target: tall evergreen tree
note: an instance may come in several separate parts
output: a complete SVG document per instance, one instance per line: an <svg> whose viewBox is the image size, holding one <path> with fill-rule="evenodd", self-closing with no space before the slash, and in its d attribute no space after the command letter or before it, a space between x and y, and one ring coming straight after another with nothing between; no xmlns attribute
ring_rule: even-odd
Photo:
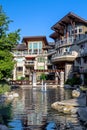
<svg viewBox="0 0 87 130"><path fill-rule="evenodd" d="M19 36L20 29L17 30L13 32L10 32L9 27L9 25L12 21L13 23L13 21L9 19L9 18L5 13L3 10L2 6L0 4L0 80L4 79L5 78L9 78L11 76L14 65L13 56L11 52L12 48L17 44L18 44L18 42L20 39L20 34Z"/></svg>

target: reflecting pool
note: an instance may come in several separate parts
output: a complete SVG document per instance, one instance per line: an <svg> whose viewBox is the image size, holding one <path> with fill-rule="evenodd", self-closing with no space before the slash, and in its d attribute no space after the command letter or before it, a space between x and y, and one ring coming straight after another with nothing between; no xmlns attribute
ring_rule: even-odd
<svg viewBox="0 0 87 130"><path fill-rule="evenodd" d="M11 128L11 130L23 130L24 128L22 127L29 127L25 130L32 130L37 127L38 126L41 130L41 127L39 126L43 125L43 122L57 122L66 121L66 117L59 113L57 112L59 111L54 110L51 108L51 104L57 101L60 101L66 99L70 99L72 97L71 94L71 90L63 90L65 89L58 87L60 88L48 88L47 91L41 91L41 89L39 88L29 88L19 89L15 91L19 93L19 98L15 98L13 101L12 105L13 109L13 120L9 123L15 128ZM20 122L21 120L24 125L22 126ZM17 129L17 125L20 128L18 129ZM51 130L50 128L49 130ZM33 129L32 128L33 126Z"/></svg>

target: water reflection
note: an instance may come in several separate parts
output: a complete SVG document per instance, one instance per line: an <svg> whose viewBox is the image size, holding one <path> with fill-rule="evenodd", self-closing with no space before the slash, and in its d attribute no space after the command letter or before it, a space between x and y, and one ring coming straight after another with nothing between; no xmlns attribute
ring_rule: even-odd
<svg viewBox="0 0 87 130"><path fill-rule="evenodd" d="M34 89L30 88L32 89L22 89L18 90L18 92L20 96L20 98L19 99L15 99L13 102L13 118L18 120L19 119L25 120L27 121L27 125L29 126L38 125L42 125L43 122L46 118L48 122L49 121L56 121L60 120L60 116L62 116L56 111L51 108L51 104L56 101L60 101L66 99L70 99L71 97L71 91L67 90L65 90L62 88L58 88L54 89L54 88L52 89L50 88L45 92L40 91L40 89L36 90L38 89Z"/></svg>

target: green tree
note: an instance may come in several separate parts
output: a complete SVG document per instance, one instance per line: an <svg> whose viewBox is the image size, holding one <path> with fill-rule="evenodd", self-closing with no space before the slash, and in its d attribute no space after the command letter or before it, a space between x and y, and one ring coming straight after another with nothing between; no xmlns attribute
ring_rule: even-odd
<svg viewBox="0 0 87 130"><path fill-rule="evenodd" d="M17 30L13 32L8 32L10 31L9 29L9 25L12 21L13 23L13 21L9 19L9 18L5 13L3 10L2 6L0 4L0 80L5 79L3 78L7 78L11 76L14 65L13 58L13 56L11 52L13 47L17 44L18 44L18 42L20 39L20 34L19 36L20 29Z"/></svg>
<svg viewBox="0 0 87 130"><path fill-rule="evenodd" d="M71 79L66 79L68 80L64 83L67 84L68 84L72 86L75 85L81 85L82 81L83 80L79 77L74 75Z"/></svg>

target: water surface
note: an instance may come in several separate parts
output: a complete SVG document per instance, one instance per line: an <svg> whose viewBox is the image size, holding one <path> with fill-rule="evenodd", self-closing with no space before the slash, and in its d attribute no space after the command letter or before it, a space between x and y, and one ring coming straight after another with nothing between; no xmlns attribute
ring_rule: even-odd
<svg viewBox="0 0 87 130"><path fill-rule="evenodd" d="M23 120L21 121L26 121L27 125L31 128L31 127L36 125L37 126L42 125L43 121L52 122L52 123L66 121L66 119L67 117L62 114L58 113L58 111L54 110L51 108L51 104L57 101L60 101L66 99L70 99L71 97L71 90L65 90L62 88L48 88L47 91L41 91L40 87L39 89L32 88L26 89L27 88L23 89L20 89L16 91L19 93L19 98L15 98L13 101L12 106L13 104L13 119L11 123L15 128L11 130L18 130L17 127L18 125L19 129L20 130L22 130L21 122L19 121Z"/></svg>

